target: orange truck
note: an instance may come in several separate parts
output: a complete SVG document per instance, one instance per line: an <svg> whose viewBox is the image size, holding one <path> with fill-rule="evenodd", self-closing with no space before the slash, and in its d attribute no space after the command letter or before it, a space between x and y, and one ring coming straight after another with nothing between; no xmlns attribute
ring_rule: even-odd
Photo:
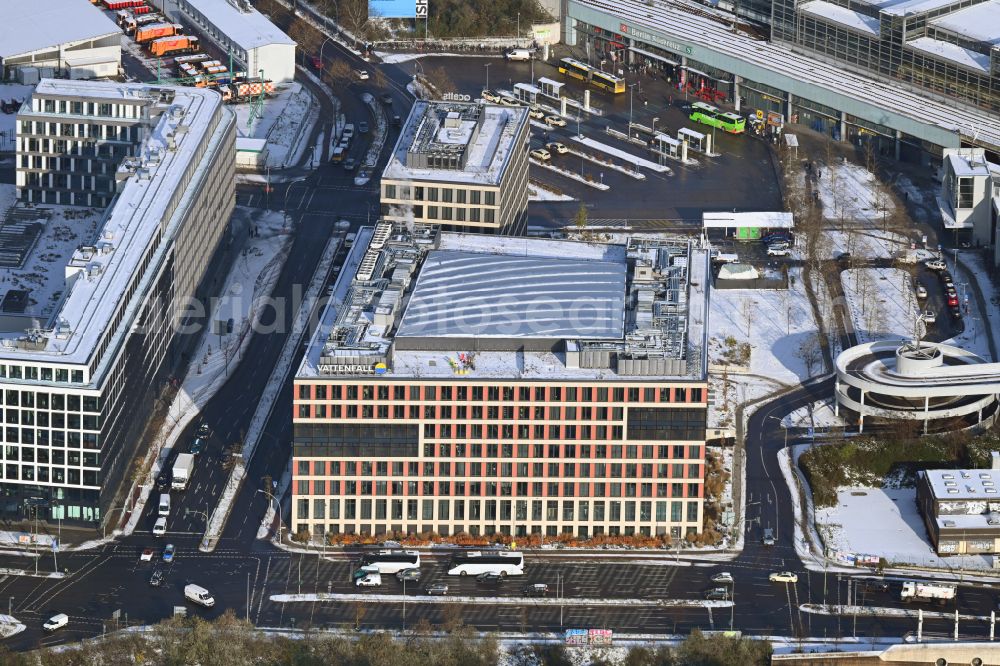
<svg viewBox="0 0 1000 666"><path fill-rule="evenodd" d="M176 36L164 37L156 39L148 43L150 53L154 56L160 57L168 55L194 52L199 49L198 38L193 36L185 35L174 35Z"/></svg>
<svg viewBox="0 0 1000 666"><path fill-rule="evenodd" d="M260 96L261 92L267 95L273 95L275 90L274 84L271 80L263 81L258 79L220 86L219 90L222 95L225 102L235 103L247 101L254 97Z"/></svg>
<svg viewBox="0 0 1000 666"><path fill-rule="evenodd" d="M148 42L164 37L169 37L181 34L184 31L181 25L170 23L152 23L154 24L144 25L137 28L134 34L134 40L140 44Z"/></svg>

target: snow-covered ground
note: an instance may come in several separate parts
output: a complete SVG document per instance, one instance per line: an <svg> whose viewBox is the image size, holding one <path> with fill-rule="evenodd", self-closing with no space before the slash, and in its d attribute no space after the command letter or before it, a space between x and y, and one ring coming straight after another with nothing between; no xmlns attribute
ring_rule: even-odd
<svg viewBox="0 0 1000 666"><path fill-rule="evenodd" d="M248 125L252 104L240 104L231 106L237 117L237 132L239 136L266 139L268 146L267 167L280 168L298 163L304 151L312 148L306 141L318 117L318 105L310 91L299 83L292 82L277 86L277 95L264 101L263 112Z"/></svg>
<svg viewBox="0 0 1000 666"><path fill-rule="evenodd" d="M813 427L819 429L846 425L844 420L834 414L834 401L832 397L812 404L804 406L790 413L784 417L782 423L784 427L799 428Z"/></svg>
<svg viewBox="0 0 1000 666"><path fill-rule="evenodd" d="M710 424L719 424L732 417L736 404L754 400L785 386L794 385L822 371L822 359L818 356L817 327L805 289L800 268L791 268L788 290L717 289L713 291L710 307L709 355L710 363L718 365L725 363L721 355L726 349L725 339L730 336L738 343L750 343L751 350L748 374L729 372L725 382L720 373L713 373L712 380L717 399L710 416Z"/></svg>
<svg viewBox="0 0 1000 666"><path fill-rule="evenodd" d="M841 272L841 281L859 343L895 339L912 339L917 325L918 305L914 292L910 274L904 270L893 268L857 268ZM947 316L947 312L938 314Z"/></svg>
<svg viewBox="0 0 1000 666"><path fill-rule="evenodd" d="M528 188L529 196L528 201L573 201L574 197L564 194L555 192L539 185L533 183L529 183Z"/></svg>
<svg viewBox="0 0 1000 666"><path fill-rule="evenodd" d="M817 529L822 533L828 556L833 556L832 550L847 553L872 555L886 558L893 565L910 565L946 569L950 568L991 569L991 556L961 556L942 558L934 553L916 503L916 492L914 488L888 488L848 487L839 489L837 506L816 510Z"/></svg>
<svg viewBox="0 0 1000 666"><path fill-rule="evenodd" d="M910 247L911 240L906 235L867 226L842 230L831 229L824 232L818 246L821 258L828 259L833 259L846 252L851 254L855 259L874 259L893 258L897 253ZM931 258L932 254L928 252L926 258Z"/></svg>
<svg viewBox="0 0 1000 666"><path fill-rule="evenodd" d="M965 319L966 337L972 334L972 348L985 358L996 361L989 352L988 345L985 341L987 330L992 330L995 336L1000 338L1000 300L997 296L998 292L990 276L990 272L987 268L980 253L974 252L960 252L959 257L962 264L968 267L968 271L960 270L957 277L960 282L969 274L975 279L985 300L986 310L980 311L976 300L970 298L970 307L973 313Z"/></svg>
<svg viewBox="0 0 1000 666"><path fill-rule="evenodd" d="M7 102L14 100L24 101L31 96L34 86L11 83L0 84L0 101ZM0 113L0 134L4 135L0 142L0 150L13 150L13 143L11 139L14 136L16 113Z"/></svg>
<svg viewBox="0 0 1000 666"><path fill-rule="evenodd" d="M289 230L285 228L283 212L237 207L234 212L235 228L242 230L246 225L254 228L257 236L247 239L243 252L236 260L217 299L213 301L210 321L226 324L231 317L234 321L233 332L220 335L210 332L203 336L187 374L167 412L167 416L147 456L146 464L162 450L171 449L183 430L196 416L202 407L225 382L236 367L251 337L251 323L262 300L271 293L287 255L291 239ZM124 532L129 535L134 529L153 487L149 481L159 473L158 462L153 468Z"/></svg>
<svg viewBox="0 0 1000 666"><path fill-rule="evenodd" d="M611 155L631 164L661 173L672 171L669 167L650 161L614 147L585 136L581 137L576 135L571 135L572 140L601 152Z"/></svg>
<svg viewBox="0 0 1000 666"><path fill-rule="evenodd" d="M820 178L815 181L826 219L840 221L862 220L881 221L884 217L893 213L894 205L887 191L874 175L862 166L847 162L842 162L820 167Z"/></svg>
<svg viewBox="0 0 1000 666"><path fill-rule="evenodd" d="M501 58L501 54L487 54L449 53L444 52L434 53L396 53L380 52L376 51L375 56L379 58L383 64L398 64L424 58L451 57L456 57L471 58L475 57L484 58Z"/></svg>

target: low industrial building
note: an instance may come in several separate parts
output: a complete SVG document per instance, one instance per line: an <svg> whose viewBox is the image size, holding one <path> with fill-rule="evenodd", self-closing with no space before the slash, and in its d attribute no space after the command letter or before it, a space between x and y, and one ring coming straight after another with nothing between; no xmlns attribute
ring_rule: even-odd
<svg viewBox="0 0 1000 666"><path fill-rule="evenodd" d="M527 108L475 103L424 101L419 99L413 106L382 175L381 184L381 215L386 221L420 225L434 225L444 230L515 235L526 232L528 193L529 116Z"/></svg>
<svg viewBox="0 0 1000 666"><path fill-rule="evenodd" d="M5 3L0 28L0 79L35 84L42 78L58 76L75 79L87 79L118 76L121 66L121 29L98 7L82 0L46 0L40 3L22 2Z"/></svg>
<svg viewBox="0 0 1000 666"><path fill-rule="evenodd" d="M449 233L427 228L413 235L404 226L382 222L359 233L295 378L293 400L292 529L316 535L406 533L540 535L667 535L676 539L701 531L707 401L708 253L686 239L637 239L618 245Z"/></svg>
<svg viewBox="0 0 1000 666"><path fill-rule="evenodd" d="M257 77L263 71L263 78L277 83L292 81L295 75L295 60L296 42L276 26L247 0L149 0L157 9L174 21L192 26L199 35L214 42L223 53L231 53L241 69Z"/></svg>
<svg viewBox="0 0 1000 666"><path fill-rule="evenodd" d="M1000 554L1000 455L994 451L992 469L960 469L926 470L919 473L917 484L917 502L935 550L939 555Z"/></svg>
<svg viewBox="0 0 1000 666"><path fill-rule="evenodd" d="M154 401L194 330L189 301L208 299L205 275L226 232L235 201L235 118L215 91L196 88L43 79L17 117L17 184L23 199L34 202L83 204L107 209L71 209L55 229L32 206L33 222L23 223L15 210L3 220L4 253L0 253L0 391L5 423L0 430L0 517L9 521L29 517L94 526L121 517L122 503L112 501L125 487ZM87 190L101 190L92 198Z"/></svg>

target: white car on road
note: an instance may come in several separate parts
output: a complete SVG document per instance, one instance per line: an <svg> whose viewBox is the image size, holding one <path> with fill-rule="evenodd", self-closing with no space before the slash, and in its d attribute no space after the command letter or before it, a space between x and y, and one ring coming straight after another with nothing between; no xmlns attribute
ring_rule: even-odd
<svg viewBox="0 0 1000 666"><path fill-rule="evenodd" d="M152 532L153 536L162 536L165 534L167 525L167 517L161 515L156 521L153 527Z"/></svg>
<svg viewBox="0 0 1000 666"><path fill-rule="evenodd" d="M793 572L784 571L784 572L771 573L769 577L769 582L797 583L799 577Z"/></svg>
<svg viewBox="0 0 1000 666"><path fill-rule="evenodd" d="M363 577L357 579L355 583L357 587L377 587L381 586L381 575L377 572L367 574Z"/></svg>
<svg viewBox="0 0 1000 666"><path fill-rule="evenodd" d="M369 80L370 76L367 70L360 69L355 70L356 75L359 80L365 81Z"/></svg>
<svg viewBox="0 0 1000 666"><path fill-rule="evenodd" d="M733 583L733 577L731 573L727 572L720 572L720 573L713 575L710 580L715 583Z"/></svg>
<svg viewBox="0 0 1000 666"><path fill-rule="evenodd" d="M554 115L546 116L544 120L547 125L552 126L565 127L567 124L566 120L559 116Z"/></svg>
<svg viewBox="0 0 1000 666"><path fill-rule="evenodd" d="M529 156L536 160L546 162L550 161L551 155L548 150L539 148L531 151Z"/></svg>

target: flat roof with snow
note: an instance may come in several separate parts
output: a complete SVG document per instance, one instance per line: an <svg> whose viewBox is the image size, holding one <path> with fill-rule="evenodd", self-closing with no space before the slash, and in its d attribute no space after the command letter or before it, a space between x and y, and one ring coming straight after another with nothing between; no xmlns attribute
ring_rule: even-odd
<svg viewBox="0 0 1000 666"><path fill-rule="evenodd" d="M6 2L3 6L3 19L0 23L0 58L9 58L70 43L90 40L121 34L121 29L102 11L85 0L44 0L44 2Z"/></svg>
<svg viewBox="0 0 1000 666"><path fill-rule="evenodd" d="M0 332L0 357L19 360L80 364L88 364L103 337L120 302L130 297L128 290L144 259L152 261L153 250L164 251L173 232L173 220L183 213L184 206L178 204L171 219L163 219L169 204L181 183L201 162L201 150L222 102L218 94L204 89L86 81L44 79L37 85L35 96L70 96L75 99L112 99L145 100L163 112L149 129L141 159L127 160L119 169L119 177L127 177L117 197L96 229L96 234L80 247L68 248L69 255L45 255L49 271L66 276L60 304L47 321L39 321L40 329L27 339L22 331ZM37 111L26 105L22 112L33 117L50 116L56 123L64 116ZM160 97L159 89L173 94L170 100ZM5 281L9 278L0 270Z"/></svg>
<svg viewBox="0 0 1000 666"><path fill-rule="evenodd" d="M996 45L1000 44L1000 0L989 0L934 19L930 23L933 27L948 31L977 41Z"/></svg>
<svg viewBox="0 0 1000 666"><path fill-rule="evenodd" d="M514 151L524 148L517 140L528 120L528 108L521 106L512 107L489 104L417 100L411 110L383 173L383 178L395 180L412 180L472 184L499 185Z"/></svg>
<svg viewBox="0 0 1000 666"><path fill-rule="evenodd" d="M988 469L940 469L938 470L925 470L924 473L934 496L937 500L994 500L1000 503L1000 470Z"/></svg>
<svg viewBox="0 0 1000 666"><path fill-rule="evenodd" d="M703 228L771 228L790 229L794 227L794 217L791 212L703 212Z"/></svg>
<svg viewBox="0 0 1000 666"><path fill-rule="evenodd" d="M574 378L647 380L654 378L704 380L706 370L708 252L694 247L689 239L631 239L626 245L502 237L423 230L413 235L402 226L383 222L360 231L297 374L297 379L337 375L374 374L388 378L408 377Z"/></svg>
<svg viewBox="0 0 1000 666"><path fill-rule="evenodd" d="M886 14L894 16L912 16L922 14L940 9L946 8L951 5L957 4L958 0L902 0L898 2L893 2L882 7L881 11Z"/></svg>
<svg viewBox="0 0 1000 666"><path fill-rule="evenodd" d="M837 24L856 31L871 37L877 37L880 32L880 23L879 19L865 15L853 10L822 0L812 0L799 6L799 11Z"/></svg>
<svg viewBox="0 0 1000 666"><path fill-rule="evenodd" d="M248 2L245 3L246 10L239 9L236 5L242 3L225 0L185 0L185 4L195 12L200 14L220 32L226 35L231 41L247 51L260 47L277 44L296 45L296 42L271 22L269 18L263 15Z"/></svg>
<svg viewBox="0 0 1000 666"><path fill-rule="evenodd" d="M957 65L973 70L979 73L988 75L990 71L990 56L979 53L952 43L927 37L921 37L906 42L906 47L933 56L947 60Z"/></svg>

